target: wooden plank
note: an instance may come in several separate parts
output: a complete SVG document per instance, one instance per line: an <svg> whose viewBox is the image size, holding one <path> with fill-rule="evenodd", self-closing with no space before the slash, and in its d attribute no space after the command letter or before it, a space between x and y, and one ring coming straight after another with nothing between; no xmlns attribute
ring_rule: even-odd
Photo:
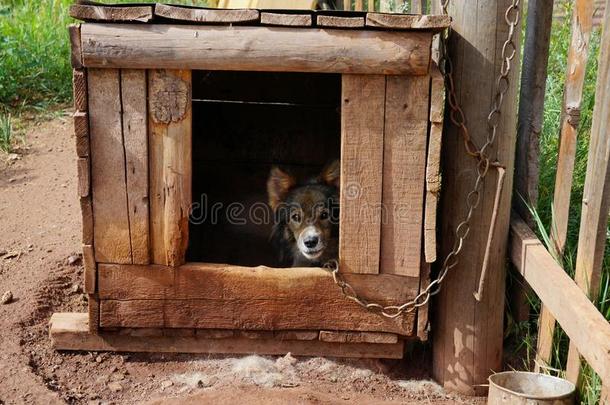
<svg viewBox="0 0 610 405"><path fill-rule="evenodd" d="M77 158L77 175L78 179L77 190L79 197L84 198L89 196L90 190L90 167L88 158Z"/></svg>
<svg viewBox="0 0 610 405"><path fill-rule="evenodd" d="M411 0L410 3L411 8L410 8L409 12L412 14L425 14L426 10L426 1L424 0Z"/></svg>
<svg viewBox="0 0 610 405"><path fill-rule="evenodd" d="M435 315L433 326L433 376L446 389L467 394L485 394L489 373L502 368L502 355L506 268L505 262L510 210L515 143L520 52L517 48L516 56L511 63L508 91L505 96L498 127L499 134L493 147L486 151L507 168L499 205L496 225L491 239L489 260L482 301L474 300L473 293L478 287L494 206L498 172L494 170L487 176L481 194L481 201L470 223L471 229L458 263L444 280L441 292L435 298ZM457 98L467 119L470 136L476 145L483 145L488 134L487 118L494 102L495 87L502 63L501 49L507 36L507 27L504 14L512 0L482 0L474 8L469 0L454 0L449 3L448 12L452 19L452 34L449 48L450 56L454 62L453 69ZM468 193L472 190L476 180L475 159L465 153L463 140L457 127L446 124L443 142L443 193L446 197L441 201L442 235L452 235L441 239L440 257L444 258L451 250L455 241L455 230L467 213L466 202ZM520 25L518 24L514 41L519 46Z"/></svg>
<svg viewBox="0 0 610 405"><path fill-rule="evenodd" d="M363 9L363 0L356 0L355 3L355 10L358 11L362 11Z"/></svg>
<svg viewBox="0 0 610 405"><path fill-rule="evenodd" d="M320 331L319 336L319 341L339 343L365 343L388 344L396 344L398 341L398 335L390 333L368 332L325 331Z"/></svg>
<svg viewBox="0 0 610 405"><path fill-rule="evenodd" d="M191 203L191 135L192 129L191 70L150 70L148 76L148 91L150 198L150 245L153 263L175 266L184 263L188 240L188 222Z"/></svg>
<svg viewBox="0 0 610 405"><path fill-rule="evenodd" d="M381 225L379 269L380 273L418 277L420 273L420 265L422 242L422 232L426 162L426 152L428 129L430 82L430 76L389 76L386 78L384 131L383 140L383 171L382 194L383 220Z"/></svg>
<svg viewBox="0 0 610 405"><path fill-rule="evenodd" d="M403 14L396 14L369 12L366 16L366 27L397 29L423 29L438 32L448 27L451 23L451 17L444 15L425 15Z"/></svg>
<svg viewBox="0 0 610 405"><path fill-rule="evenodd" d="M50 334L54 349L60 350L112 351L117 352L152 352L195 353L225 353L242 354L253 353L261 355L284 355L288 353L297 356L317 356L371 358L402 358L403 348L403 341L393 344L374 344L364 343L340 344L317 341L283 340L267 340L240 338L208 339L201 337L169 337L163 336L141 337L112 334L95 335L88 332L88 322L86 314L70 313L54 313L50 321Z"/></svg>
<svg viewBox="0 0 610 405"><path fill-rule="evenodd" d="M91 245L93 242L93 214L92 201L90 195L89 197L80 199L80 203L82 219L82 243L86 245Z"/></svg>
<svg viewBox="0 0 610 405"><path fill-rule="evenodd" d="M322 27L345 28L361 28L365 26L365 16L346 16L330 15L318 14L316 18L316 25Z"/></svg>
<svg viewBox="0 0 610 405"><path fill-rule="evenodd" d="M90 153L89 123L89 117L87 112L76 111L73 116L74 128L76 147L77 156L82 157L88 157Z"/></svg>
<svg viewBox="0 0 610 405"><path fill-rule="evenodd" d="M558 264L529 227L521 219L513 218L511 225L511 249L510 256L513 263L516 267L557 320L574 345L580 349L581 354L598 374L603 381L610 381L610 324L595 307L580 288Z"/></svg>
<svg viewBox="0 0 610 405"><path fill-rule="evenodd" d="M423 342L427 341L429 337L430 327L430 307L429 302L417 309L417 336L419 340ZM431 264L427 263L423 263L420 276L420 293L426 289L429 285L431 281Z"/></svg>
<svg viewBox="0 0 610 405"><path fill-rule="evenodd" d="M96 291L96 285L97 273L96 264L94 256L94 251L92 245L82 245L83 254L84 274L84 292L88 294L94 294Z"/></svg>
<svg viewBox="0 0 610 405"><path fill-rule="evenodd" d="M69 12L70 16L76 19L87 21L136 22L148 22L153 19L153 5L129 6L121 6L113 5L109 6L101 4L74 4L70 6Z"/></svg>
<svg viewBox="0 0 610 405"><path fill-rule="evenodd" d="M209 339L224 339L232 337L236 334L234 330L220 329L195 329L195 335L200 338Z"/></svg>
<svg viewBox="0 0 610 405"><path fill-rule="evenodd" d="M591 134L590 134L586 176L582 201L582 206L575 274L574 278L577 284L591 301L597 301L600 286L603 262L607 238L608 217L610 212L610 54L610 7L606 11L604 19L604 30L601 41L596 89L596 100L593 113ZM580 364L578 350L585 350L578 343L571 341L566 369L568 378L572 381L577 381L580 371ZM583 12L589 11L588 5L582 4ZM610 378L602 379L605 383L610 382ZM608 0L606 6L610 6L610 0ZM582 24L591 23L587 21Z"/></svg>
<svg viewBox="0 0 610 405"><path fill-rule="evenodd" d="M538 321L538 332L536 349L535 368L535 372L545 372L544 367L548 367L551 366L551 360L553 345L553 340L556 322L554 317L545 305L542 305Z"/></svg>
<svg viewBox="0 0 610 405"><path fill-rule="evenodd" d="M89 120L91 151L91 173L94 229L94 245L96 262L132 263L131 253L125 172L125 159L122 134L120 81L119 71L114 69L88 69Z"/></svg>
<svg viewBox="0 0 610 405"><path fill-rule="evenodd" d="M311 13L296 13L268 12L262 11L260 14L260 21L261 25L286 26L309 27L313 25L313 18Z"/></svg>
<svg viewBox="0 0 610 405"><path fill-rule="evenodd" d="M71 46L71 65L73 69L79 69L83 67L82 58L81 28L80 24L70 24L68 28L69 28L69 34Z"/></svg>
<svg viewBox="0 0 610 405"><path fill-rule="evenodd" d="M424 246L425 262L430 263L436 262L437 257L437 211L441 188L441 173L440 175L442 138L444 119L445 95L444 79L436 67L431 68L430 113L430 123L427 153L425 189L424 236Z"/></svg>
<svg viewBox="0 0 610 405"><path fill-rule="evenodd" d="M260 18L259 10L249 8L241 9L221 9L203 8L189 7L174 5L169 5L157 3L154 10L155 15L161 17L177 21L184 21L200 23L219 24L241 23L252 22L258 22Z"/></svg>
<svg viewBox="0 0 610 405"><path fill-rule="evenodd" d="M274 336L276 340L306 340L304 341L318 340L319 336L319 331L301 330L287 330L283 331L275 331Z"/></svg>
<svg viewBox="0 0 610 405"><path fill-rule="evenodd" d="M87 92L86 71L83 69L73 69L73 96L74 108L76 111L76 113L82 112L86 112L88 110L87 105Z"/></svg>
<svg viewBox="0 0 610 405"><path fill-rule="evenodd" d="M309 268L275 269L261 266L254 268L209 264L189 264L174 268L159 266L128 266L100 264L98 270L100 298L104 300L104 326L145 327L192 327L261 330L330 329L390 332L409 336L414 333L414 314L408 314L395 320L385 318L366 310L345 298L328 273L321 269ZM396 304L415 296L419 288L419 279L386 275L369 275L345 274L346 280L366 298L388 304ZM325 309L318 311L311 311L312 306ZM138 315L133 311L143 311Z"/></svg>
<svg viewBox="0 0 610 405"><path fill-rule="evenodd" d="M340 218L339 257L341 273L361 273L378 274L379 264L381 229L382 179L383 171L383 151L385 95L385 86L386 80L384 76L362 75L342 75L341 143L341 173Z"/></svg>
<svg viewBox="0 0 610 405"><path fill-rule="evenodd" d="M148 156L147 121L147 83L145 70L121 70L121 92L123 112L123 135L126 164L126 174L127 196L132 256L134 264L146 264L150 263L149 238Z"/></svg>
<svg viewBox="0 0 610 405"><path fill-rule="evenodd" d="M84 332L92 336L97 335L99 332L100 306L98 298L95 294L88 294L88 314L79 314L86 322Z"/></svg>
<svg viewBox="0 0 610 405"><path fill-rule="evenodd" d="M183 69L302 72L422 75L428 73L432 32L413 32L408 35L395 32L357 31L344 31L321 29L296 30L291 28L273 27L154 25L85 24L82 29L84 63L86 67L157 69ZM338 52L342 58L337 59Z"/></svg>
<svg viewBox="0 0 610 405"><path fill-rule="evenodd" d="M375 1L373 0L367 0L367 7L369 12L374 12L375 10Z"/></svg>
<svg viewBox="0 0 610 405"><path fill-rule="evenodd" d="M570 199L572 188L572 182L576 152L578 127L587 59L590 36L592 28L593 0L577 0L573 9L571 42L568 51L568 57L565 82L560 141L553 205L553 216L551 230L551 237L554 242L556 251L562 255L565 246L570 210Z"/></svg>

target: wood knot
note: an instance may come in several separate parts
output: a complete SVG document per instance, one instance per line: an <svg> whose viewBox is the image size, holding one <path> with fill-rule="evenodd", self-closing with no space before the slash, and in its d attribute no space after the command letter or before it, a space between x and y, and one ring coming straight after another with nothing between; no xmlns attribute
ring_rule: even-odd
<svg viewBox="0 0 610 405"><path fill-rule="evenodd" d="M181 121L184 117L188 108L189 102L189 85L183 80L162 70L152 72L151 83L151 90L149 106L154 122L166 124Z"/></svg>
<svg viewBox="0 0 610 405"><path fill-rule="evenodd" d="M578 128L580 120L581 111L579 107L570 107L570 106L566 108L566 113L568 117L568 123L574 128Z"/></svg>

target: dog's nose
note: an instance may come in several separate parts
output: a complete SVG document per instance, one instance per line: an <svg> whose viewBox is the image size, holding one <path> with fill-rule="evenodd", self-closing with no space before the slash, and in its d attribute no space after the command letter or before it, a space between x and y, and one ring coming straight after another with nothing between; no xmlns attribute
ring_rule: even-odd
<svg viewBox="0 0 610 405"><path fill-rule="evenodd" d="M313 248L317 246L319 242L319 238L316 236L310 236L304 240L304 243L307 248Z"/></svg>

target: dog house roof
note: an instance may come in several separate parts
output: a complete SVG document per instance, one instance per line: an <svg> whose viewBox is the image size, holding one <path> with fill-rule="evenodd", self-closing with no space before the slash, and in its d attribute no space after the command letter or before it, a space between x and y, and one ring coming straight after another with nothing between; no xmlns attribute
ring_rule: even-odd
<svg viewBox="0 0 610 405"><path fill-rule="evenodd" d="M117 5L80 1L70 7L70 15L74 18L85 21L103 23L129 22L155 24L228 25L257 26L280 26L306 29L312 27L355 29L410 30L440 31L450 25L450 17L442 15L423 15L346 11L236 9L218 9L188 6L169 5L157 3L123 4Z"/></svg>

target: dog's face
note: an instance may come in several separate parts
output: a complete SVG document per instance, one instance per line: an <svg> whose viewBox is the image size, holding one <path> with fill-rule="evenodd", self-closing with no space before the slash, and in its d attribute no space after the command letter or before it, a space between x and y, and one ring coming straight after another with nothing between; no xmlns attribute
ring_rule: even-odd
<svg viewBox="0 0 610 405"><path fill-rule="evenodd" d="M267 185L270 205L274 211L276 218L272 238L280 252L281 259L285 261L292 260L292 266L310 266L321 265L326 261L337 257L338 241L338 199L339 167L338 162L333 162L315 179L303 185L297 186L296 178L277 168L272 169Z"/></svg>

